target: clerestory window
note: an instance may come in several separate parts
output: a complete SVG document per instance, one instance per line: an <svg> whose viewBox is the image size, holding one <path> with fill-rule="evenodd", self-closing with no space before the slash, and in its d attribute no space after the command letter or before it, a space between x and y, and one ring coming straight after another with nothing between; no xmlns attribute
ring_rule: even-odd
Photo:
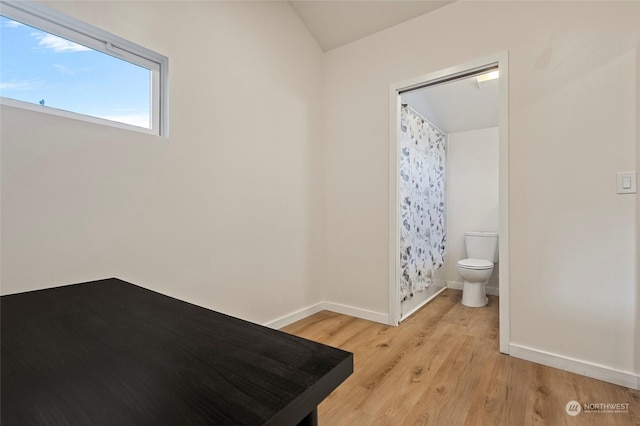
<svg viewBox="0 0 640 426"><path fill-rule="evenodd" d="M168 117L167 88L168 58L136 44L83 22L36 3L28 2L0 2L0 99L3 104L108 125L164 136L168 136Z"/></svg>

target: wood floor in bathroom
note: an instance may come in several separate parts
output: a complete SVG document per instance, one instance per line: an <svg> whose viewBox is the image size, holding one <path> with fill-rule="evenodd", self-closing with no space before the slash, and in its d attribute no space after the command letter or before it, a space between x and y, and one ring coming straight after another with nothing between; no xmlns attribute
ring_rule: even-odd
<svg viewBox="0 0 640 426"><path fill-rule="evenodd" d="M486 308L468 308L460 305L461 291L448 289L397 327L392 327L331 312L323 311L285 327L282 331L354 352L354 373L319 406L319 422L321 426L346 425L410 425L419 424L445 426L450 425L640 425L640 392L500 354L498 348L498 298L492 295ZM582 403L630 403L629 413L604 414L581 413L574 417L566 414L565 405L572 400Z"/></svg>

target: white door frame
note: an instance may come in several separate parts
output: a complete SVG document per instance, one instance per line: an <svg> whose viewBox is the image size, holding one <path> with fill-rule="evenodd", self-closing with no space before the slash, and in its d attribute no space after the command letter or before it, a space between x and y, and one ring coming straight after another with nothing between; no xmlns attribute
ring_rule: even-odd
<svg viewBox="0 0 640 426"><path fill-rule="evenodd" d="M400 267L399 256L400 238L399 165L400 135L400 112L401 104L400 93L416 88L441 82L496 64L500 70L499 87L499 260L499 331L500 352L508 354L510 341L509 306L509 225L508 130L508 52L502 52L449 68L417 77L390 85L389 102L389 252L389 324L395 326L399 325L401 312L400 289Z"/></svg>

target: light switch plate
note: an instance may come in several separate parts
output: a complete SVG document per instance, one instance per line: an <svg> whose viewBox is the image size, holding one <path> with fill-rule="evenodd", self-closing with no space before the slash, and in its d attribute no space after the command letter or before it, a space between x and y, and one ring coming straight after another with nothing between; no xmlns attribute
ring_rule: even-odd
<svg viewBox="0 0 640 426"><path fill-rule="evenodd" d="M617 172L617 193L619 194L632 193L636 193L636 171L629 171L627 172Z"/></svg>

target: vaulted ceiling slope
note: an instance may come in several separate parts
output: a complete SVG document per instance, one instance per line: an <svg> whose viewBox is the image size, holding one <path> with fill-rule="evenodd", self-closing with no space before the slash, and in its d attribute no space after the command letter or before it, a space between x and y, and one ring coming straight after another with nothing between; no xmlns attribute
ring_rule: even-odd
<svg viewBox="0 0 640 426"><path fill-rule="evenodd" d="M289 2L300 18L318 42L323 50L327 51L383 30L399 24L452 3L452 1L433 1L429 0L417 1L398 0L394 1L353 0L290 0Z"/></svg>

